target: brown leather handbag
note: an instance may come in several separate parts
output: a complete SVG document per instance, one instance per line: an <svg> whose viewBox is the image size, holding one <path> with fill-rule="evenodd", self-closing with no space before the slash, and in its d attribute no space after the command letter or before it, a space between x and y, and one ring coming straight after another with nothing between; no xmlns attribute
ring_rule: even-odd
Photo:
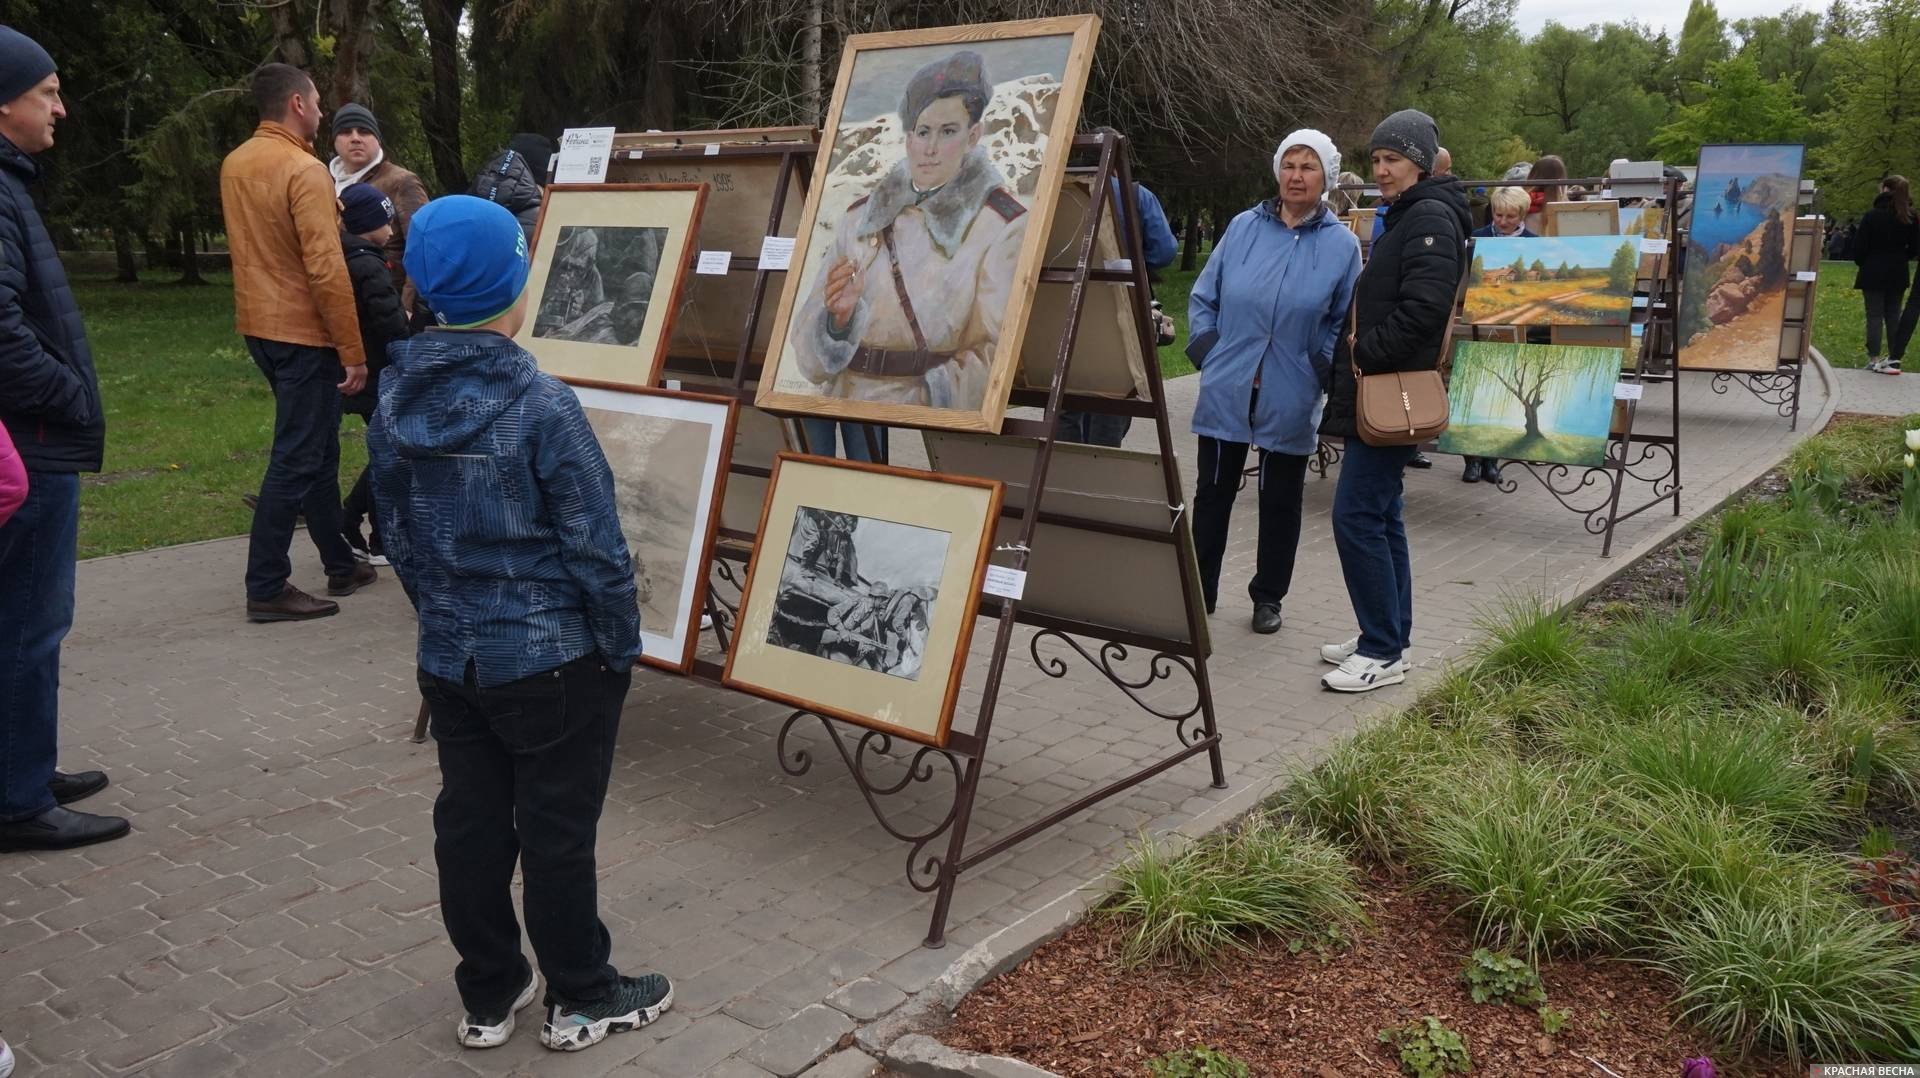
<svg viewBox="0 0 1920 1078"><path fill-rule="evenodd" d="M1371 446L1420 445L1435 438L1447 429L1449 422L1449 405L1445 383L1437 369L1364 375L1353 360L1353 373L1356 386L1355 407L1356 430L1362 441ZM1350 343L1357 334L1357 303L1350 311ZM1443 338L1442 351L1446 348L1447 338Z"/></svg>

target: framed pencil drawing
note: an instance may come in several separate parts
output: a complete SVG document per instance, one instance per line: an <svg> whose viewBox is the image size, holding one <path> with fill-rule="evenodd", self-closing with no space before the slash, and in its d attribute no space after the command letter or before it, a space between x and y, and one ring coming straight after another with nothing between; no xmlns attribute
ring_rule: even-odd
<svg viewBox="0 0 1920 1078"><path fill-rule="evenodd" d="M730 399L662 390L615 391L590 387L574 387L614 475L616 503L635 568L641 612L642 662L683 673L692 668L719 511L734 441L736 406Z"/></svg>
<svg viewBox="0 0 1920 1078"><path fill-rule="evenodd" d="M977 26L858 35L848 38L787 279L776 314L756 403L771 410L913 426L998 432L1005 408L1086 83L1099 19L1091 15Z"/></svg>
<svg viewBox="0 0 1920 1078"><path fill-rule="evenodd" d="M1004 488L998 481L951 476L784 453L777 457L723 682L734 688L926 744L946 743Z"/></svg>
<svg viewBox="0 0 1920 1078"><path fill-rule="evenodd" d="M1588 200L1584 201L1548 202L1544 208L1544 235L1551 237L1608 236L1621 234L1618 200Z"/></svg>
<svg viewBox="0 0 1920 1078"><path fill-rule="evenodd" d="M548 187L535 233L528 287L529 317L515 340L534 355L541 369L575 384L622 389L644 389L656 382L692 257L706 190L704 184L605 184Z"/></svg>

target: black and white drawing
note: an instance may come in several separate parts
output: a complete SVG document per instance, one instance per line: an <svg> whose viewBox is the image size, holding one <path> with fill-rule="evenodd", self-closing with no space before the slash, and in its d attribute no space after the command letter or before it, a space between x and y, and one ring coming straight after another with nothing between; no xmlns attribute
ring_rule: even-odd
<svg viewBox="0 0 1920 1078"><path fill-rule="evenodd" d="M566 225L559 229L552 269L534 319L533 337L584 343L632 345L640 343L668 229L660 227Z"/></svg>
<svg viewBox="0 0 1920 1078"><path fill-rule="evenodd" d="M918 680L950 540L949 532L803 506L797 508L767 638L769 644L910 680Z"/></svg>

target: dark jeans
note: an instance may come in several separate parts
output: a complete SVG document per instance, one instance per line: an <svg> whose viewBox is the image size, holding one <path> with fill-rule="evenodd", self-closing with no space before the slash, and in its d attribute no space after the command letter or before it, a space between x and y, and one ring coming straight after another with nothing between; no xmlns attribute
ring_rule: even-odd
<svg viewBox="0 0 1920 1078"><path fill-rule="evenodd" d="M1120 448L1132 422L1132 416L1082 412L1061 412L1056 421L1056 439L1061 441Z"/></svg>
<svg viewBox="0 0 1920 1078"><path fill-rule="evenodd" d="M1916 287L1908 294L1905 306L1899 317L1897 327L1890 333L1889 358L1897 361L1901 360L1920 320L1920 281L1916 281Z"/></svg>
<svg viewBox="0 0 1920 1078"><path fill-rule="evenodd" d="M342 368L335 350L246 337L249 351L271 386L276 402L274 436L270 460L260 488L251 530L246 586L248 599L270 601L281 595L291 573L289 550L298 515L304 512L309 534L329 575L353 572L353 554L342 534L338 482Z"/></svg>
<svg viewBox="0 0 1920 1078"><path fill-rule="evenodd" d="M364 466L342 505L342 521L343 533L357 531L363 522L368 525L369 548L372 553L383 553L383 546L380 539L379 521L370 476L370 468Z"/></svg>
<svg viewBox="0 0 1920 1078"><path fill-rule="evenodd" d="M13 822L35 817L56 805L47 785L54 774L57 754L57 700L61 644L73 620L80 477L73 473L29 472L27 499L0 529L0 821Z"/></svg>
<svg viewBox="0 0 1920 1078"><path fill-rule="evenodd" d="M1360 630L1358 655L1376 660L1397 661L1411 644L1412 596L1409 550L1403 519L1402 481L1404 468L1416 452L1417 446L1374 447L1357 437L1347 437L1332 513L1332 527L1344 579Z"/></svg>
<svg viewBox="0 0 1920 1078"><path fill-rule="evenodd" d="M815 418L805 418L801 420L809 452L821 456L836 456L835 440L836 429L844 446L844 453L837 454L848 460L873 463L886 463L888 448L887 427L883 426ZM880 455L875 458L866 433L871 430Z"/></svg>
<svg viewBox="0 0 1920 1078"><path fill-rule="evenodd" d="M1882 331L1883 322L1887 329L1887 335L1897 349L1904 349L1905 340L1900 333L1900 325L1902 317L1902 293L1898 291L1863 291L1866 314L1866 352L1871 357L1881 357Z"/></svg>
<svg viewBox="0 0 1920 1078"><path fill-rule="evenodd" d="M632 674L612 671L596 653L552 670L498 686L478 688L471 667L461 683L419 672L418 683L429 708L443 782L433 810L443 919L460 959L454 978L467 1011L481 1016L504 1016L528 974L510 889L516 861L522 868L527 935L552 995L566 1003L588 1003L604 998L616 980L609 934L597 912L596 833L609 780L621 710Z"/></svg>
<svg viewBox="0 0 1920 1078"><path fill-rule="evenodd" d="M1290 589L1300 535L1305 473L1309 457L1261 451L1257 483L1259 522L1256 553L1256 571L1247 591L1255 603L1281 604ZM1230 516L1242 477L1249 444L1199 437L1198 479L1193 510L1194 539L1206 607L1211 612L1216 604L1219 578L1228 536Z"/></svg>

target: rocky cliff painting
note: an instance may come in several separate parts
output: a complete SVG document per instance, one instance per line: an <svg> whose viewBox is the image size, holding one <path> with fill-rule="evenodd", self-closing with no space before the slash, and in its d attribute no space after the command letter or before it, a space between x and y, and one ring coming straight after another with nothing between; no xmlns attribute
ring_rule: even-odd
<svg viewBox="0 0 1920 1078"><path fill-rule="evenodd" d="M902 424L997 431L1032 296L1033 280L1077 119L1097 18L1077 17L985 26L856 36L848 41L823 143L828 149L816 171L756 402L765 408Z"/></svg>
<svg viewBox="0 0 1920 1078"><path fill-rule="evenodd" d="M1702 147L1694 189L1679 314L1679 366L1688 369L1772 372L1778 365L1778 343L1783 320L1789 253L1805 147L1798 145L1716 145Z"/></svg>

